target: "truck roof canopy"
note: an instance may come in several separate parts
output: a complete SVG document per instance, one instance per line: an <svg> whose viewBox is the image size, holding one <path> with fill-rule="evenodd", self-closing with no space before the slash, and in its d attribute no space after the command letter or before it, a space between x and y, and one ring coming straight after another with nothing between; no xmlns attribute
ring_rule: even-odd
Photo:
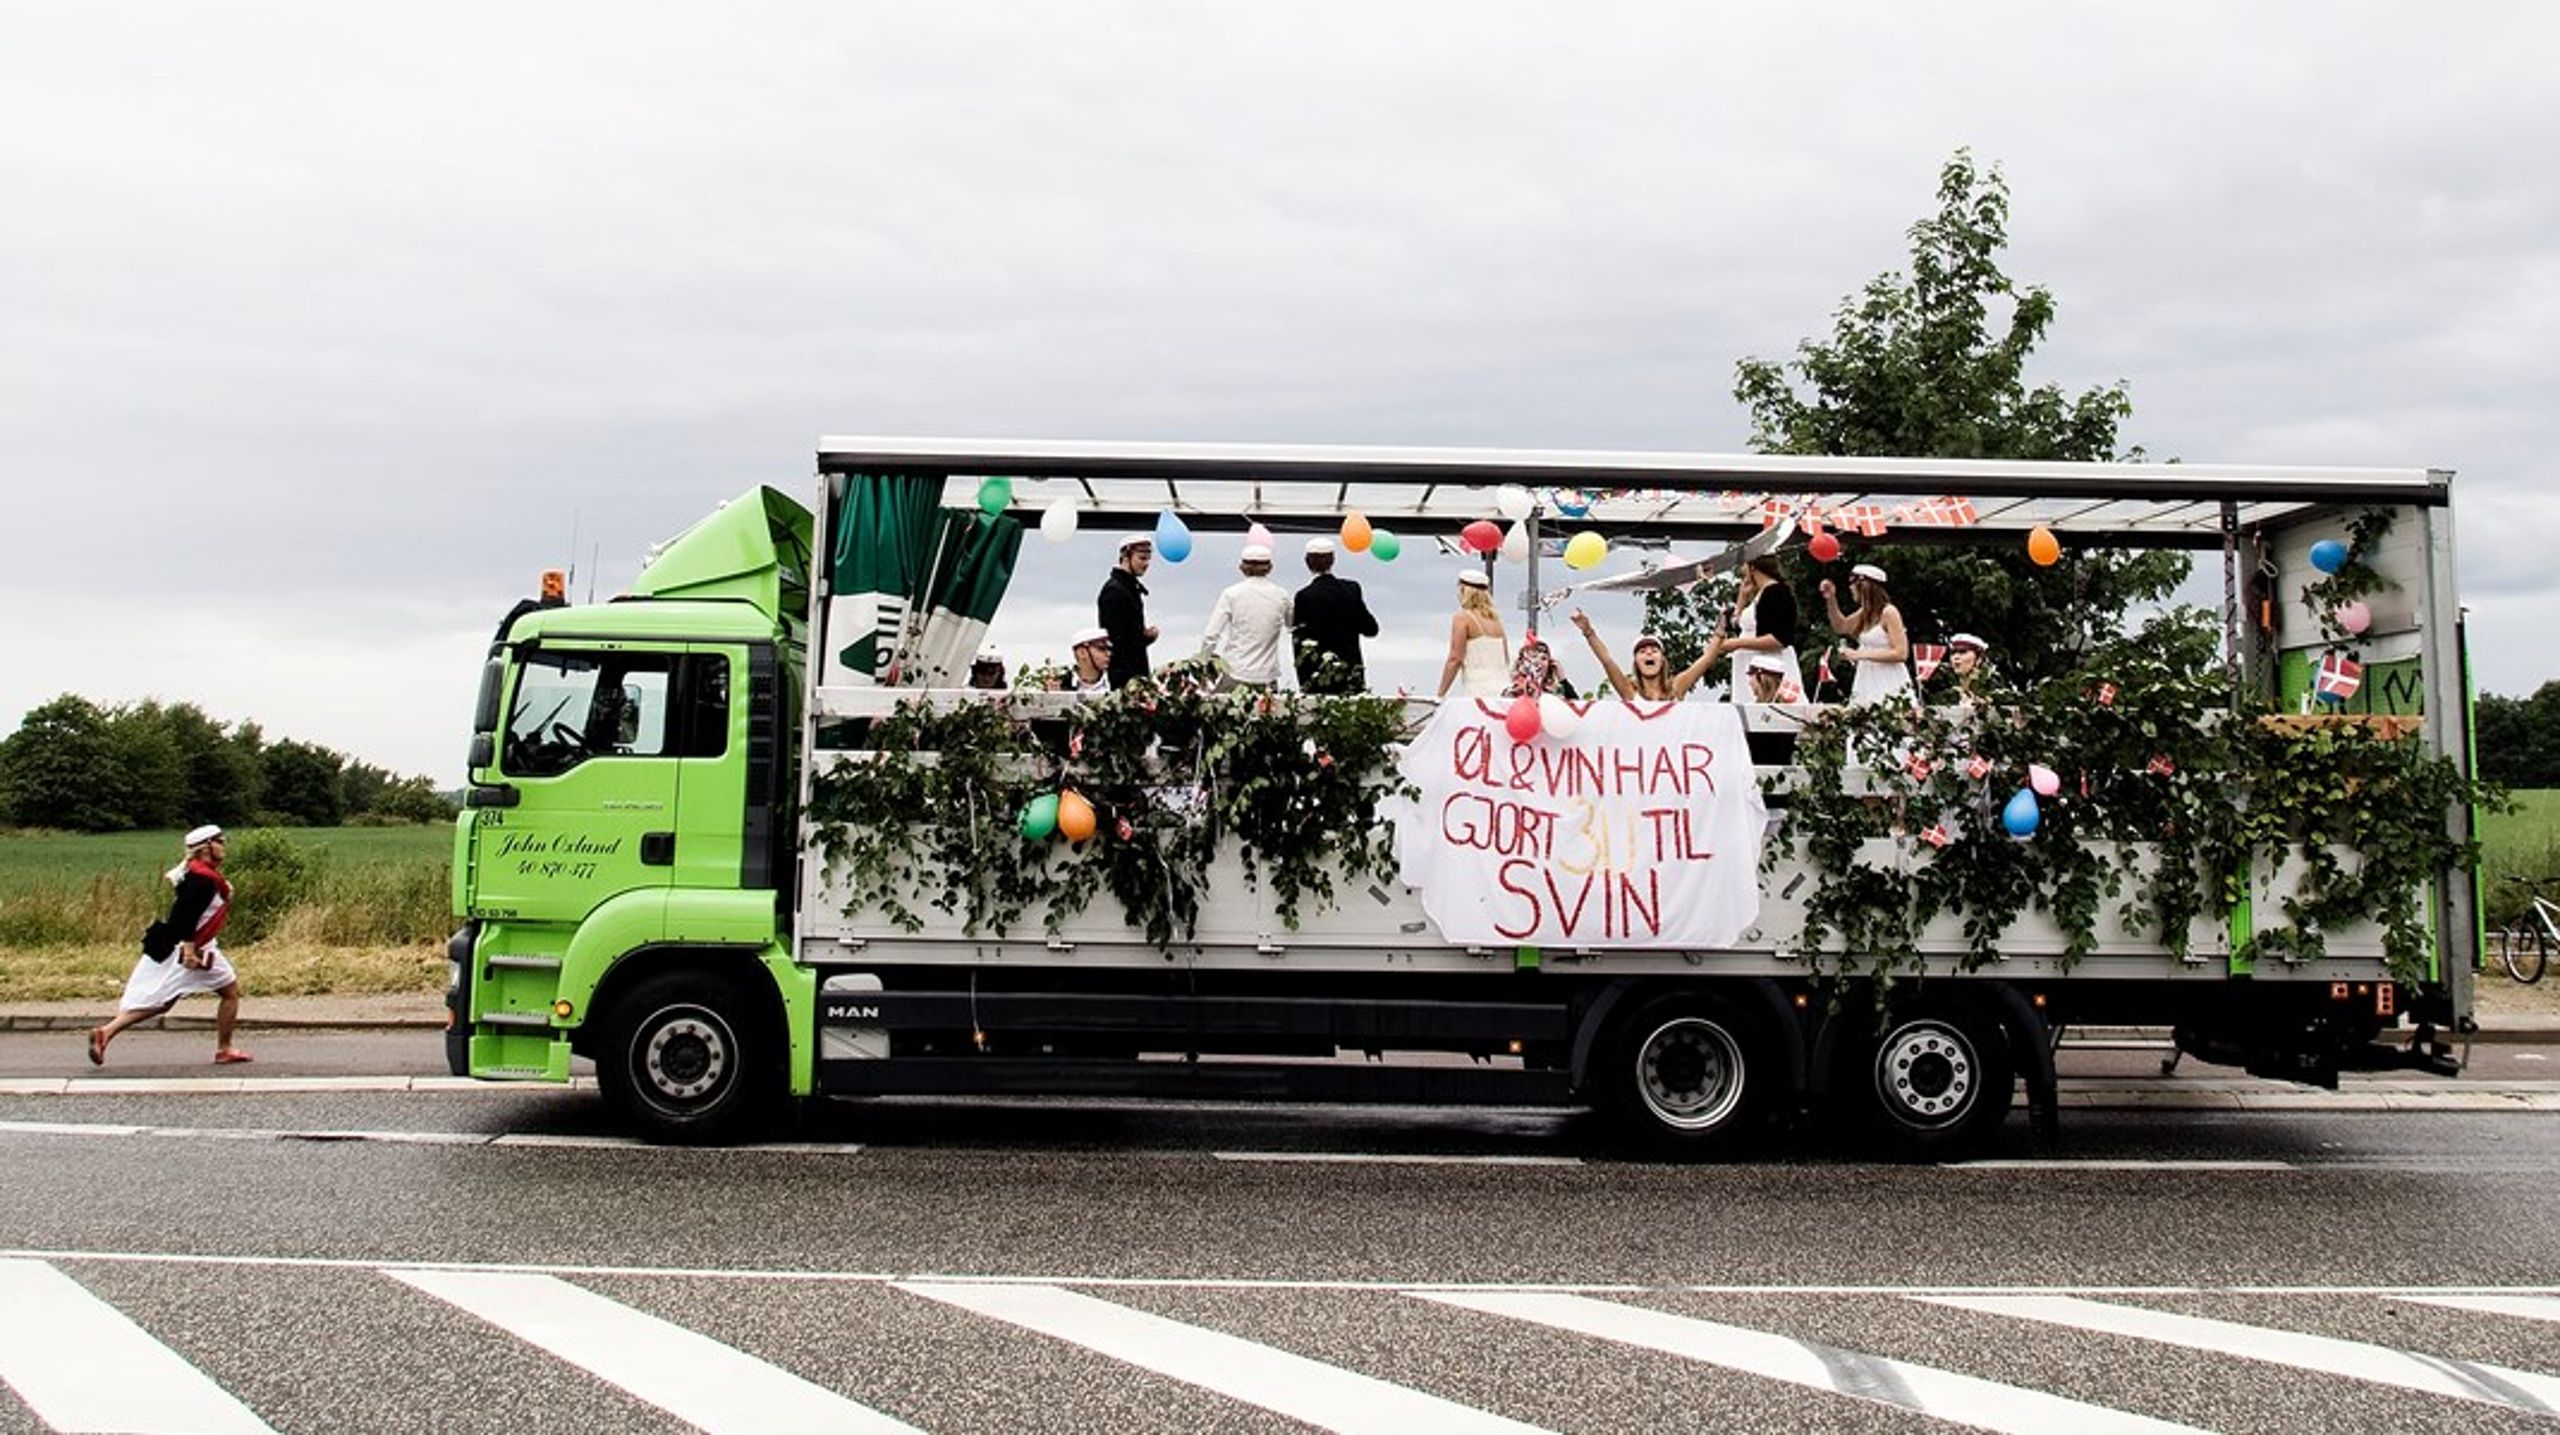
<svg viewBox="0 0 2560 1435"><path fill-rule="evenodd" d="M2003 538L2041 524L2089 542L2180 548L2218 546L2226 502L2244 529L2276 527L2306 509L2344 505L2445 505L2451 500L2448 470L1725 455L1672 452L936 439L853 436L822 438L817 460L822 474L909 474L946 479L946 504L970 507L984 477L1012 479L1014 508L1036 511L1063 495L1076 498L1083 519L1103 528L1144 527L1169 508L1196 529L1225 532L1258 521L1280 531L1328 531L1355 508L1379 524L1418 533L1495 516L1492 486L1513 483L1548 495L1547 513L1588 500L1575 525L1729 541L1758 530L1769 498L1835 515L1872 504L1900 538ZM1967 522L1931 523L1927 499L1967 499Z"/></svg>

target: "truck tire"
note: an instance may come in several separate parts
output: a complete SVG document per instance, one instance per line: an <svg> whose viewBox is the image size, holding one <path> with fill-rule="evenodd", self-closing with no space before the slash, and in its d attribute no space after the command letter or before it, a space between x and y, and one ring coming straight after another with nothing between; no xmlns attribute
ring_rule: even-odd
<svg viewBox="0 0 2560 1435"><path fill-rule="evenodd" d="M604 1046L597 1054L598 1083L611 1109L646 1139L673 1144L713 1144L740 1139L772 1115L778 1090L780 1048L757 1006L734 984L696 973L668 972L645 978L615 1005Z"/></svg>
<svg viewBox="0 0 2560 1435"><path fill-rule="evenodd" d="M2016 1080L2005 1031L1997 1019L1970 1006L1953 1002L1926 1004L1891 1017L1879 1034L1852 1049L1857 1071L1843 1086L1864 1093L1872 1130L1891 1154L1904 1159L1936 1159L1978 1151L1994 1140L2012 1105Z"/></svg>
<svg viewBox="0 0 2560 1435"><path fill-rule="evenodd" d="M1642 1004L1615 1023L1612 1037L1602 1043L1597 1097L1621 1135L1643 1151L1683 1159L1701 1159L1732 1154L1760 1133L1777 1078L1761 1044L1735 1007L1713 996L1677 993Z"/></svg>

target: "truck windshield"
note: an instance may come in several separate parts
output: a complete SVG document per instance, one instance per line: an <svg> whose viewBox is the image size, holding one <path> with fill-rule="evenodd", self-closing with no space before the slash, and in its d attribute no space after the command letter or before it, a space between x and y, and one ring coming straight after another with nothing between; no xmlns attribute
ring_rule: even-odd
<svg viewBox="0 0 2560 1435"><path fill-rule="evenodd" d="M661 653L582 654L539 651L523 660L507 728L504 767L511 776L543 776L561 773L595 756L672 756L668 738L669 696L678 655Z"/></svg>

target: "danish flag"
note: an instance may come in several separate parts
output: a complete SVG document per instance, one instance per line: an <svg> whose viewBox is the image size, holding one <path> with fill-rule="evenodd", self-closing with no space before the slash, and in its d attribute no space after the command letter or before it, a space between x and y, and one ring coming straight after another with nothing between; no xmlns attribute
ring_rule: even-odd
<svg viewBox="0 0 2560 1435"><path fill-rule="evenodd" d="M1836 526L1870 539L1884 537L1888 527L1887 515L1881 505L1870 503L1857 503L1839 510L1830 517Z"/></svg>
<svg viewBox="0 0 2560 1435"><path fill-rule="evenodd" d="M1922 840L1933 847L1942 848L1950 844L1953 836L1944 824L1933 824L1922 832Z"/></svg>
<svg viewBox="0 0 2560 1435"><path fill-rule="evenodd" d="M1943 662L1949 650L1943 645L1919 644L1912 647L1912 657L1917 680L1924 683L1930 679Z"/></svg>
<svg viewBox="0 0 2560 1435"><path fill-rule="evenodd" d="M1948 527L1969 526L1979 521L1978 512L1971 500L1960 496L1942 496L1929 498L1895 512L1916 525Z"/></svg>
<svg viewBox="0 0 2560 1435"><path fill-rule="evenodd" d="M1802 703L1805 699L1805 693L1799 678L1791 674L1782 678L1777 694L1777 702L1782 703Z"/></svg>
<svg viewBox="0 0 2560 1435"><path fill-rule="evenodd" d="M2176 770L2173 760L2164 754L2155 754L2146 765L2146 770L2150 775L2166 777L2174 774Z"/></svg>
<svg viewBox="0 0 2560 1435"><path fill-rule="evenodd" d="M2315 695L2321 701L2334 704L2342 704L2354 695L2361 685L2362 665L2340 652L2331 651L2322 660L2315 676Z"/></svg>

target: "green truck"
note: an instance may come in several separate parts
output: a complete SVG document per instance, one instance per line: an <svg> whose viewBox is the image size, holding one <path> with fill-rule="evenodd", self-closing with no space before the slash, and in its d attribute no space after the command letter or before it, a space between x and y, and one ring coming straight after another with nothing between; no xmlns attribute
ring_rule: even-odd
<svg viewBox="0 0 2560 1435"><path fill-rule="evenodd" d="M457 1075L560 1083L589 1057L606 1101L649 1138L733 1140L805 1097L1004 1092L1589 1106L1653 1151L1718 1155L1784 1122L1855 1121L1894 1151L1927 1155L1981 1145L2024 1099L2034 1127L2055 1121L2054 1049L2068 1026L2166 1026L2185 1053L2307 1083L2383 1062L2454 1072L2482 946L2471 854L2468 713L2447 472L1573 452L845 438L820 445L814 510L770 487L737 498L668 544L614 602L521 602L490 646L474 713L466 807L456 827L447 1056ZM2202 673L2127 668L2005 706L1923 679L1920 705L1885 716L1821 700L1662 705L1238 693L1185 668L1115 696L967 690L960 681L1034 519L1053 538L1080 524L1218 544L1244 532L1349 533L1405 539L1407 564L1482 565L1538 619L1577 596L1539 549L1564 533L1700 549L1583 584L1624 590L1691 580L1819 531L1861 542L2181 548L2223 577L2221 652ZM1460 553L1457 535L1526 501L1526 564ZM2022 834L2014 790L2043 804ZM1436 635L1440 613L1387 617Z"/></svg>

